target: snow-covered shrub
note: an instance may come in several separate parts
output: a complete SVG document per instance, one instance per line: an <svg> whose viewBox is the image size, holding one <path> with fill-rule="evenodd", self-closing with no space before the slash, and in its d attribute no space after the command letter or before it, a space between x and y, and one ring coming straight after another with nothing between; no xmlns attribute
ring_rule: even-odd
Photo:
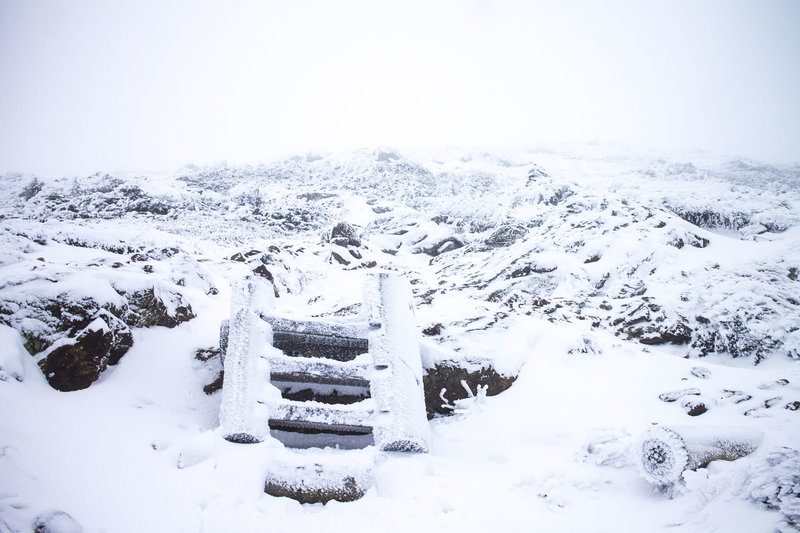
<svg viewBox="0 0 800 533"><path fill-rule="evenodd" d="M782 526L786 528L785 531L794 530L800 530L800 452L790 448L782 448L774 451L768 455L762 468L757 469L748 486L749 496L754 501L768 509L779 510L782 516Z"/></svg>

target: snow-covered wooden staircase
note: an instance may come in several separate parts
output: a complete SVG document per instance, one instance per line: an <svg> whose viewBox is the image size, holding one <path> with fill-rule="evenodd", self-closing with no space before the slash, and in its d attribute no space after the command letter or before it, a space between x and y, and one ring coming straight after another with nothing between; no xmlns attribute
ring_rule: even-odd
<svg viewBox="0 0 800 533"><path fill-rule="evenodd" d="M318 322L288 320L273 316L265 316L273 331L273 346L281 352L269 355L270 382L282 392L282 400L270 411L269 426L274 436L278 436L284 443L307 446L331 444L346 447L356 447L372 443L374 403L371 399L367 327L361 324L347 325ZM301 433L303 437L294 439L291 433Z"/></svg>
<svg viewBox="0 0 800 533"><path fill-rule="evenodd" d="M234 291L225 358L220 422L225 439L235 442L259 442L270 436L279 439L288 447L304 448L333 446L338 449L361 448L374 444L381 451L427 452L429 447L429 431L424 402L421 362L409 286L399 276L379 272L367 279L364 290L364 312L361 320L348 323L291 320L274 315L273 292L260 279L247 278ZM340 495L354 492L346 487L356 484L356 477L342 473L327 476L324 465L309 470L302 463L281 479L279 467L268 476L266 488L273 495L292 495L287 486L309 491L319 479L323 486L321 491L335 499L353 499ZM280 391L280 400L274 389L265 393L264 386L267 382Z"/></svg>

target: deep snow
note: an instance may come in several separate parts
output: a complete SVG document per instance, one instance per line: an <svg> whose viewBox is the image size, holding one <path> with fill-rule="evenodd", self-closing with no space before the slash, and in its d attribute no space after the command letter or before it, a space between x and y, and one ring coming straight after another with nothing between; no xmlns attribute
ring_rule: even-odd
<svg viewBox="0 0 800 533"><path fill-rule="evenodd" d="M197 317L175 328L134 329L134 347L87 390L67 393L53 391L13 330L0 325L0 531L29 531L36 517L57 510L67 512L87 531L373 531L378 523L384 530L629 531L774 531L800 515L790 493L769 510L759 503L781 477L800 487L792 460L769 459L784 448L800 450L800 413L784 407L800 399L800 291L791 269L800 267L800 171L703 156L662 158L593 146L547 148L510 154L467 154L454 151L406 156L387 151L306 157L250 168L183 169L173 176L98 176L47 182L29 199L19 196L34 178L8 175L2 178L0 298L64 290L110 299L107 282L139 284L142 268L127 259L140 248L177 247L193 259L178 254L151 260L154 276L188 298ZM215 366L195 359L196 349L217 346L219 323L230 314L231 284L250 272L254 264L228 260L235 252L264 250L280 296L274 303L280 314L300 318L356 313L368 261L403 274L413 285L418 329L442 323L442 333L425 341L451 357L487 357L501 370L520 374L508 392L461 402L458 415L431 420L430 453L408 455L374 450L287 450L275 439L248 445L225 442L217 425L221 394L205 395L201 389L217 375ZM651 486L637 472L633 444L652 424L747 426L764 431L764 440L753 455L690 472L669 491ZM317 463L371 474L375 485L357 502L306 505L262 493L269 470ZM683 344L644 344L635 330L641 324L684 324L693 333ZM320 237L338 220L349 221L361 231L360 260ZM519 226L519 236L501 245L487 244L500 226ZM696 418L686 414L685 400L700 399L709 410ZM692 387L700 392L665 403L658 395ZM449 238L459 242L435 256L415 252L440 248ZM680 217L705 212L717 214L693 224ZM178 286L176 271L197 272ZM333 251L343 255L348 266L331 259ZM141 192L119 193L133 183Z"/></svg>

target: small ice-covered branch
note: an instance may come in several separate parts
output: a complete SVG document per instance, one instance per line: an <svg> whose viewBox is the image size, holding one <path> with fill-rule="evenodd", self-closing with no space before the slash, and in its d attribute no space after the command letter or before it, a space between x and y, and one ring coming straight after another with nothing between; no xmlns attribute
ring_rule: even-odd
<svg viewBox="0 0 800 533"><path fill-rule="evenodd" d="M443 387L440 391L439 396L439 397L442 401L441 407L445 409L455 410L455 405L445 398L444 394L446 393L447 389Z"/></svg>
<svg viewBox="0 0 800 533"><path fill-rule="evenodd" d="M454 402L454 412L457 414L467 414L480 407L485 404L488 387L487 385L477 385L475 395L471 392L465 380L462 380L462 386L467 390L469 395L467 398L459 399Z"/></svg>
<svg viewBox="0 0 800 533"><path fill-rule="evenodd" d="M457 414L466 414L478 407L484 404L488 389L488 385L477 385L475 394L472 391L465 379L460 381L467 394L467 398L458 399L453 402L448 401L445 397L446 388L442 388L439 395L443 402L442 407L451 410Z"/></svg>

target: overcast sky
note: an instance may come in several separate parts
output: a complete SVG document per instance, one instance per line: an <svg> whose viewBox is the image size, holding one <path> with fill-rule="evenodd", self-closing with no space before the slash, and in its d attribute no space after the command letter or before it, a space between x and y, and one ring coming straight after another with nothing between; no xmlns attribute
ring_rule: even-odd
<svg viewBox="0 0 800 533"><path fill-rule="evenodd" d="M0 171L17 170L51 174L91 173L99 170L172 168L190 162L251 161L296 151L345 149L362 146L515 146L544 141L591 140L672 149L695 148L780 162L800 162L800 0L479 1L332 1L0 0Z"/></svg>

